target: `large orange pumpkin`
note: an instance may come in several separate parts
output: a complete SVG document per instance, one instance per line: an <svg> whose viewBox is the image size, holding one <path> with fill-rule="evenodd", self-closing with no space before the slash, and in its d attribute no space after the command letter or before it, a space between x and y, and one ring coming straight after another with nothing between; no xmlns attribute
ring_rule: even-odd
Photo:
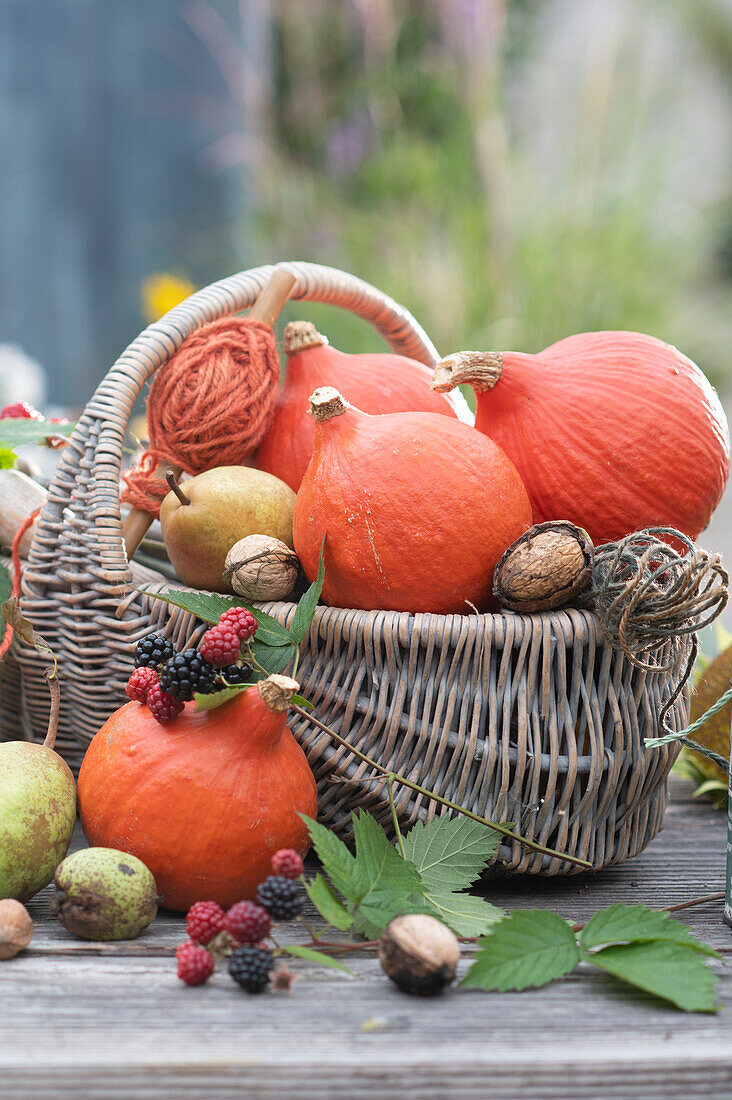
<svg viewBox="0 0 732 1100"><path fill-rule="evenodd" d="M528 497L515 467L496 444L460 421L428 413L407 413L370 416L350 406L334 388L324 387L311 396L311 407L316 424L313 456L302 483L293 514L294 545L309 579L317 573L321 540L326 533L324 601L340 607L445 613L470 613L469 601L481 611L492 606L492 572L503 551L533 523Z"/></svg>
<svg viewBox="0 0 732 1100"><path fill-rule="evenodd" d="M310 845L307 830L298 813L316 816L316 785L306 758L285 723L287 705L297 685L286 677L272 677L212 711L197 712L189 703L182 714L165 726L156 721L145 704L130 702L114 713L91 741L78 778L79 809L85 835L90 844L119 849L139 857L152 871L166 907L185 911L197 900L216 900L223 908L256 895L256 887L270 872L270 858L279 848L293 848L304 855Z"/></svg>
<svg viewBox="0 0 732 1100"><path fill-rule="evenodd" d="M699 368L675 348L651 336L631 332L613 331L571 335L536 355L464 352L447 358L436 369L432 387L442 392L464 382L473 386L477 395L476 428L496 441L515 463L529 494L536 523L563 517L586 529L596 544L621 538L632 531L651 526L673 526L695 539L707 524L722 495L729 474L729 436L726 418L716 393Z"/></svg>
<svg viewBox="0 0 732 1100"><path fill-rule="evenodd" d="M328 345L328 341L308 322L292 322L285 327L284 348L287 358L284 382L277 398L273 421L253 460L257 467L275 475L297 492L312 454L314 423L308 412L308 397L317 388L329 385L338 389L346 398L364 411L372 414L415 410L439 413L452 417L457 415L455 407L448 397L430 390L431 370L422 363L400 355L384 353L346 354Z"/></svg>

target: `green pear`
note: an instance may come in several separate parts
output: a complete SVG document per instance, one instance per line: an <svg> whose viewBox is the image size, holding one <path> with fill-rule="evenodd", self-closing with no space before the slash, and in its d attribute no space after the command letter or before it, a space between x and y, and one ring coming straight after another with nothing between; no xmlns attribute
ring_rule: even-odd
<svg viewBox="0 0 732 1100"><path fill-rule="evenodd" d="M177 485L169 478L172 488L161 504L160 521L167 553L180 580L190 587L223 592L234 591L223 578L226 555L235 543L252 534L270 535L293 547L292 516L296 495L288 485L269 473L245 466L223 466L211 469Z"/></svg>
<svg viewBox="0 0 732 1100"><path fill-rule="evenodd" d="M23 741L13 741L0 744L0 898L12 898L22 902L29 899L52 880L56 868L68 851L76 819L76 790L73 776L68 766L53 749L53 740L42 745Z"/></svg>
<svg viewBox="0 0 732 1100"><path fill-rule="evenodd" d="M56 913L65 928L79 937L99 941L121 940L134 938L155 919L159 899L153 874L141 860L120 850L100 847L79 850L67 857L56 870L54 881L56 891L51 900L51 911Z"/></svg>

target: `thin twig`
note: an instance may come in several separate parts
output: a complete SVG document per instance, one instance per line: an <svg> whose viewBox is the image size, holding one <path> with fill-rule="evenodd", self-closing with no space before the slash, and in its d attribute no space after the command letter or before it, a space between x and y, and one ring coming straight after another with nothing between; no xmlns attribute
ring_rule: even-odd
<svg viewBox="0 0 732 1100"><path fill-rule="evenodd" d="M656 912L665 913L673 913L703 904L708 902L724 900L726 895L723 891L701 896L679 903L656 910ZM583 922L572 926L573 932L578 932L582 930L588 922Z"/></svg>
<svg viewBox="0 0 732 1100"><path fill-rule="evenodd" d="M538 853L561 859L586 869L590 869L592 865L587 861L547 847L516 834L508 826L493 822L455 803L399 774L392 772L354 746L340 735L321 722L313 715L299 706L293 704L290 709L299 714L312 724L336 740L361 760L384 775L393 777L393 781L401 784L444 806L494 830L525 847Z"/></svg>

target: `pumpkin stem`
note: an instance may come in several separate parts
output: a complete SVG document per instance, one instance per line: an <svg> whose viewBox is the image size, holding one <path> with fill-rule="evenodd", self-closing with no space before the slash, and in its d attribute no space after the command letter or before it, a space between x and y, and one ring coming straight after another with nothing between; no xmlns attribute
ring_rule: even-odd
<svg viewBox="0 0 732 1100"><path fill-rule="evenodd" d="M310 397L310 412L318 423L323 422L342 414L351 407L335 387L323 387L316 390Z"/></svg>
<svg viewBox="0 0 732 1100"><path fill-rule="evenodd" d="M55 746L58 724L60 704L60 688L57 673L55 668L45 668L44 674L51 696L51 705L46 736L43 743L43 747L53 750Z"/></svg>
<svg viewBox="0 0 732 1100"><path fill-rule="evenodd" d="M452 354L438 362L434 368L431 389L440 392L446 392L464 383L469 384L477 394L492 389L501 378L503 365L501 353L466 351Z"/></svg>
<svg viewBox="0 0 732 1100"><path fill-rule="evenodd" d="M272 674L265 679L257 683L257 689L261 699L270 710L278 712L286 712L289 708L293 696L299 691L300 685L290 677L278 674Z"/></svg>
<svg viewBox="0 0 732 1100"><path fill-rule="evenodd" d="M285 327L283 337L283 345L286 355L292 355L314 347L328 345L328 339L318 331L312 323L307 321L297 321L288 323Z"/></svg>

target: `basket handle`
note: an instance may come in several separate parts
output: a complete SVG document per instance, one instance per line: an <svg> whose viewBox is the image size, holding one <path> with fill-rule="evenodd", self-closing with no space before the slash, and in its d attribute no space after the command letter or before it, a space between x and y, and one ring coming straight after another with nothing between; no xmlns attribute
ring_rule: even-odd
<svg viewBox="0 0 732 1100"><path fill-rule="evenodd" d="M90 605L112 586L117 592L130 583L131 575L123 540L120 511L120 476L123 440L132 409L145 384L195 330L209 322L252 306L276 267L268 264L230 276L199 291L143 331L120 356L89 401L61 457L49 491L49 497L36 523L23 584L24 593L31 599L49 599L68 586L76 604L85 602L85 593L77 589L86 587ZM394 351L432 366L440 358L434 346L410 312L364 280L337 269L300 260L281 264L296 277L289 299L327 303L350 311L372 324ZM453 396L459 418L473 422L466 401L458 394Z"/></svg>

